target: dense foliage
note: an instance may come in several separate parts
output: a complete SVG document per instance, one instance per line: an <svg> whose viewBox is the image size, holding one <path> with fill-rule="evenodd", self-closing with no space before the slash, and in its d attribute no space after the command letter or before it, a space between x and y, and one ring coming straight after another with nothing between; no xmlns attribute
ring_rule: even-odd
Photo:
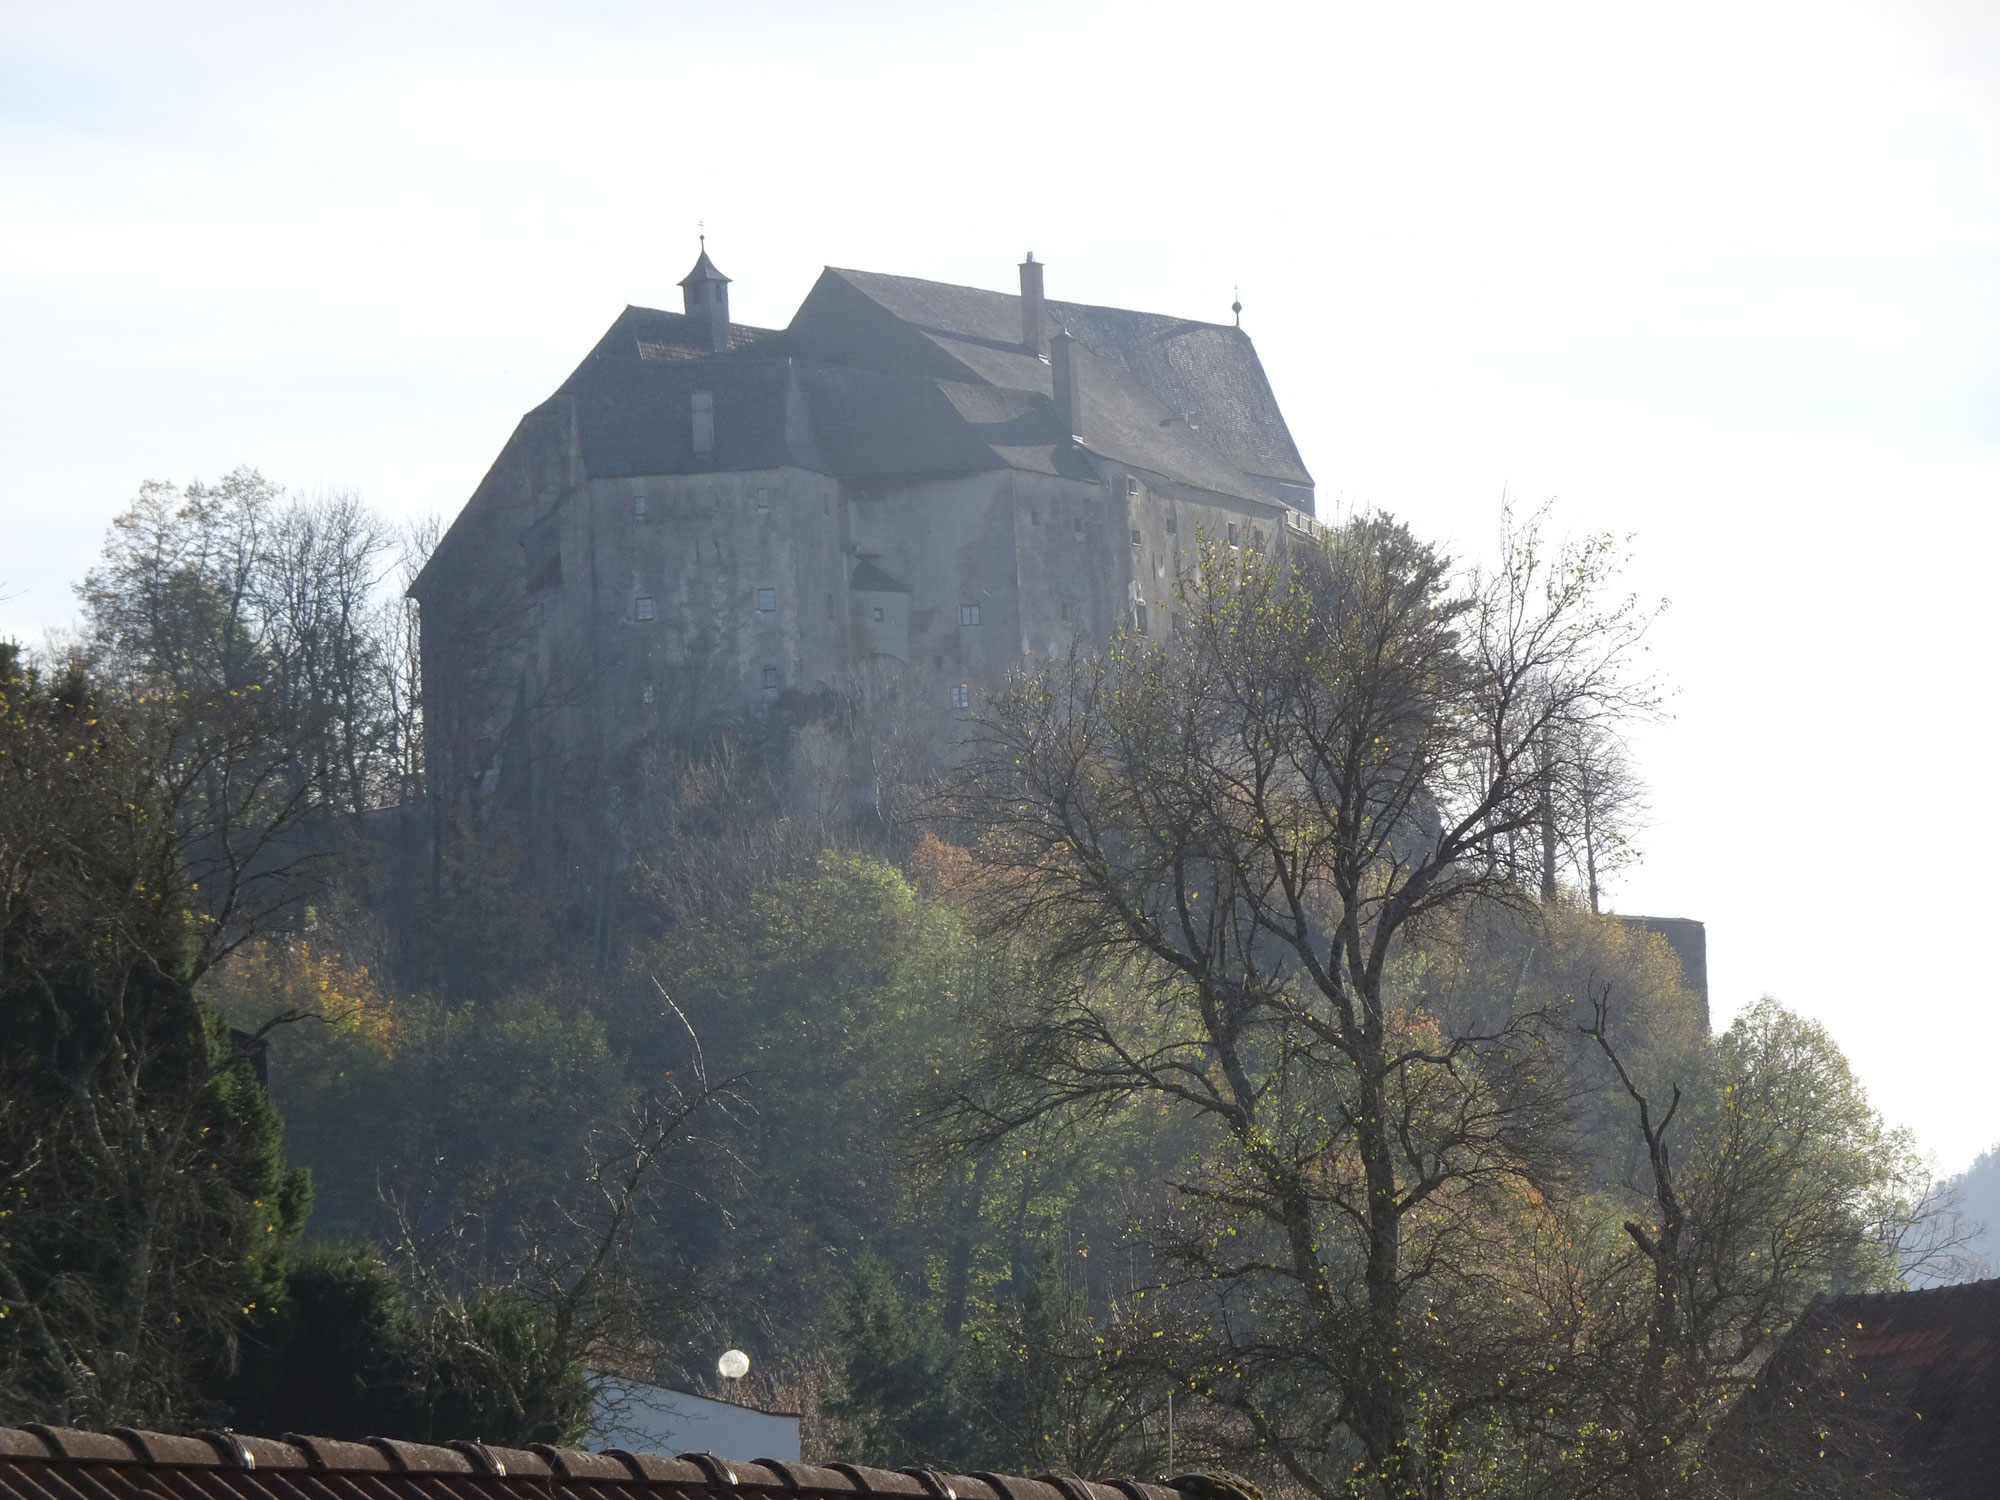
<svg viewBox="0 0 2000 1500"><path fill-rule="evenodd" d="M531 1442L585 1437L593 1372L708 1389L718 1348L750 1350L749 1396L803 1410L811 1453L960 1470L1123 1472L1228 1464L1290 1495L1730 1494L1842 1477L1770 1469L1785 1441L1744 1439L1738 1399L1763 1358L1817 1292L1953 1272L1945 1208L1908 1140L1879 1120L1825 1032L1767 1000L1716 1035L1660 938L1597 912L1643 802L1619 730L1652 696L1635 663L1645 617L1606 593L1614 557L1602 543L1550 551L1528 527L1492 574L1466 578L1401 525L1364 517L1284 560L1202 546L1188 560L1172 649L1129 640L1024 674L990 703L941 784L938 751L898 717L891 683L808 721L704 725L650 742L626 769L614 884L581 902L497 801L427 801L409 610L380 603L392 536L351 500L297 501L245 470L212 487L147 487L82 588L87 630L40 669L0 654L0 1417Z"/></svg>

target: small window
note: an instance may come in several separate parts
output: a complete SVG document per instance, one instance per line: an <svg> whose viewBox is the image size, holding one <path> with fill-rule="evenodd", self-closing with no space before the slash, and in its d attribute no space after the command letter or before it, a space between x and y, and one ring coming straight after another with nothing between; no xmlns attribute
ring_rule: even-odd
<svg viewBox="0 0 2000 1500"><path fill-rule="evenodd" d="M871 612L871 617L873 621L880 622L884 620L885 616L885 612L883 606L873 606Z"/></svg>
<svg viewBox="0 0 2000 1500"><path fill-rule="evenodd" d="M1129 533L1131 545L1136 546L1141 546L1141 533L1139 529L1133 528Z"/></svg>
<svg viewBox="0 0 2000 1500"><path fill-rule="evenodd" d="M655 702L655 684L653 679L647 678L642 680L641 687L641 695L642 703L649 705Z"/></svg>
<svg viewBox="0 0 2000 1500"><path fill-rule="evenodd" d="M707 458L713 455L715 434L712 393L694 391L691 395L691 440L693 453L698 458Z"/></svg>
<svg viewBox="0 0 2000 1500"><path fill-rule="evenodd" d="M1071 607L1068 601L1064 601L1061 605L1061 613L1060 617L1062 621L1067 622L1071 619Z"/></svg>
<svg viewBox="0 0 2000 1500"><path fill-rule="evenodd" d="M1177 635L1182 634L1183 628L1182 618L1178 613L1169 615L1169 628L1170 634Z"/></svg>
<svg viewBox="0 0 2000 1500"><path fill-rule="evenodd" d="M1030 510L1030 517L1031 526L1040 526L1041 522L1041 516L1039 510Z"/></svg>
<svg viewBox="0 0 2000 1500"><path fill-rule="evenodd" d="M654 619L654 600L652 596L637 596L634 601L633 616L636 621L648 621Z"/></svg>
<svg viewBox="0 0 2000 1500"><path fill-rule="evenodd" d="M755 500L756 508L760 511L769 511L771 507L771 495L768 489L760 488L755 491Z"/></svg>
<svg viewBox="0 0 2000 1500"><path fill-rule="evenodd" d="M772 612L776 610L777 604L775 588L760 588L757 592L757 606L760 612Z"/></svg>
<svg viewBox="0 0 2000 1500"><path fill-rule="evenodd" d="M1238 523L1232 522L1227 524L1227 537L1228 545L1234 547L1238 545Z"/></svg>
<svg viewBox="0 0 2000 1500"><path fill-rule="evenodd" d="M648 497L643 494L634 496L632 504L632 513L635 518L644 519L647 513Z"/></svg>
<svg viewBox="0 0 2000 1500"><path fill-rule="evenodd" d="M1143 635L1148 634L1148 617L1147 606L1138 603L1134 608L1135 629L1138 634Z"/></svg>
<svg viewBox="0 0 2000 1500"><path fill-rule="evenodd" d="M960 609L960 623L962 627L977 626L981 623L980 616L980 606L976 604L963 604Z"/></svg>
<svg viewBox="0 0 2000 1500"><path fill-rule="evenodd" d="M1075 534L1080 535L1084 533L1084 523L1080 516L1074 520L1074 528Z"/></svg>
<svg viewBox="0 0 2000 1500"><path fill-rule="evenodd" d="M779 669L773 666L768 666L763 669L763 685L767 691L776 691L780 685Z"/></svg>
<svg viewBox="0 0 2000 1500"><path fill-rule="evenodd" d="M1153 568L1156 578L1165 578L1165 560L1163 554L1156 552L1153 556Z"/></svg>
<svg viewBox="0 0 2000 1500"><path fill-rule="evenodd" d="M955 709L965 709L969 707L969 686L965 684L952 685L950 693L951 707Z"/></svg>
<svg viewBox="0 0 2000 1500"><path fill-rule="evenodd" d="M1127 491L1128 497L1135 498L1139 496L1141 489L1139 481L1135 477L1127 476Z"/></svg>
<svg viewBox="0 0 2000 1500"><path fill-rule="evenodd" d="M1177 530L1176 517L1172 511L1169 511L1166 516L1165 523L1165 530L1168 535L1175 535Z"/></svg>

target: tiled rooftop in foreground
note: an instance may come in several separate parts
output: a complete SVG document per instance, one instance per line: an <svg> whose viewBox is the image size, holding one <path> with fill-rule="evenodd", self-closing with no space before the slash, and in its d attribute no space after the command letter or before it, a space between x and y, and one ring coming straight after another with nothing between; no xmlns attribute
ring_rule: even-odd
<svg viewBox="0 0 2000 1500"><path fill-rule="evenodd" d="M917 1500L1183 1500L1173 1489L1127 1480L1088 1482L1061 1476L950 1475L927 1470L884 1470L841 1463L823 1467L768 1460L742 1461L695 1454L672 1457L611 1450L600 1453L539 1445L517 1450L470 1442L433 1446L376 1438L357 1443L288 1434L277 1440L218 1431L182 1437L121 1428L105 1433L32 1425L26 1429L0 1428L0 1500L131 1500L140 1495L178 1500L642 1500L725 1500L738 1496L791 1496L811 1500L856 1496L894 1496Z"/></svg>

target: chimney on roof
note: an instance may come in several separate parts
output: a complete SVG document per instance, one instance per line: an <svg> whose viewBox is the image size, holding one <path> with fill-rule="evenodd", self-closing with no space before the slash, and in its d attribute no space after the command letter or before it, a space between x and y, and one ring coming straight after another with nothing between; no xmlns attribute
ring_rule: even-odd
<svg viewBox="0 0 2000 1500"><path fill-rule="evenodd" d="M728 277L719 271L706 254L704 234L698 259L688 276L681 281L686 316L697 325L698 336L703 338L712 352L724 352L729 344Z"/></svg>
<svg viewBox="0 0 2000 1500"><path fill-rule="evenodd" d="M1022 324L1022 343L1029 352L1039 355L1046 353L1047 344L1043 332L1043 278L1044 266L1036 261L1031 250L1019 267L1020 277Z"/></svg>
<svg viewBox="0 0 2000 1500"><path fill-rule="evenodd" d="M1073 352L1077 342L1065 327L1058 331L1050 342L1050 356L1053 374L1054 402L1059 422L1065 435L1080 440L1084 437L1084 416L1078 369Z"/></svg>

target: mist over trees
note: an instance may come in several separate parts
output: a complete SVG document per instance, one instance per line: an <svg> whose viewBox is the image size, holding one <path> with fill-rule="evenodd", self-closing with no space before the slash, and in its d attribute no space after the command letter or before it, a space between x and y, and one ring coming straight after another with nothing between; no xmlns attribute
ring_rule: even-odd
<svg viewBox="0 0 2000 1500"><path fill-rule="evenodd" d="M1018 1472L1153 1473L1176 1464L1232 1467L1285 1495L1730 1495L1848 1482L1782 1442L1746 1437L1744 1391L1814 1295L1968 1273L1950 1204L1907 1138L1881 1121L1825 1031L1767 1000L1715 1036L1661 938L1600 915L1646 809L1622 733L1658 696L1637 657L1649 615L1617 589L1615 548L1517 520L1494 567L1467 572L1391 518L1358 516L1279 556L1197 541L1183 567L1172 643L1128 639L1020 671L942 751L877 682L794 721L692 724L654 736L624 773L614 887L581 908L497 803L429 795L415 612L399 595L436 531L396 532L351 497L295 498L247 469L212 485L145 485L80 587L83 628L38 657L0 651L0 1312L0 1419L576 1442L598 1374L703 1388L720 1347L751 1351L750 1394L803 1411L808 1456Z"/></svg>

